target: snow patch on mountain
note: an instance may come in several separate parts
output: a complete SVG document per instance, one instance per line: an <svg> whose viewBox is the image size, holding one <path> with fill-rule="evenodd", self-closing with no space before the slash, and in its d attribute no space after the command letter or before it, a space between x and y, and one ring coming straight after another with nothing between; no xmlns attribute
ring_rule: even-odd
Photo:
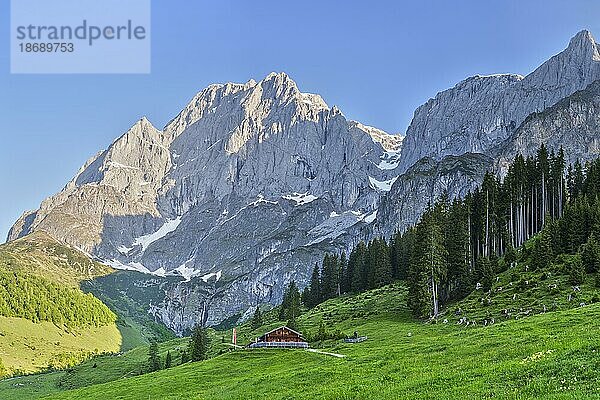
<svg viewBox="0 0 600 400"><path fill-rule="evenodd" d="M122 270L134 271L153 275L154 273L147 269L145 266L138 262L132 262L125 264L120 261L116 259L112 259L108 260L103 260L100 262L115 269Z"/></svg>
<svg viewBox="0 0 600 400"><path fill-rule="evenodd" d="M262 203L267 204L277 205L279 203L276 201L267 200L262 194L259 194L257 197L256 201L253 202L248 205L249 206L255 207ZM245 209L247 207L243 207L241 210Z"/></svg>
<svg viewBox="0 0 600 400"><path fill-rule="evenodd" d="M209 279L213 277L215 277L215 282L218 282L220 279L222 275L222 270L220 270L216 272L212 272L204 275L200 278L205 282L208 282Z"/></svg>
<svg viewBox="0 0 600 400"><path fill-rule="evenodd" d="M380 157L380 161L377 167L382 170L391 170L395 169L399 166L400 162L400 151L387 151Z"/></svg>
<svg viewBox="0 0 600 400"><path fill-rule="evenodd" d="M176 219L171 220L167 220L156 232L136 238L133 243L134 246L142 246L142 253L147 249L149 245L161 239L171 232L175 231L181 222L181 217L177 217Z"/></svg>
<svg viewBox="0 0 600 400"><path fill-rule="evenodd" d="M368 215L364 217L363 221L366 223L370 224L370 223L374 222L377 216L377 210L375 210L375 211Z"/></svg>
<svg viewBox="0 0 600 400"><path fill-rule="evenodd" d="M293 201L296 203L295 206L298 206L310 203L311 202L318 199L318 197L310 194L309 195L307 191L306 193L294 193L290 195L285 195L281 198Z"/></svg>
<svg viewBox="0 0 600 400"><path fill-rule="evenodd" d="M398 176L395 177L391 179L384 181L380 181L370 176L369 177L370 186L374 189L380 191L388 192L392 189L391 188L394 183L398 178Z"/></svg>
<svg viewBox="0 0 600 400"><path fill-rule="evenodd" d="M127 247L122 245L117 248L117 249L121 254L126 255L132 250L135 248L133 247Z"/></svg>

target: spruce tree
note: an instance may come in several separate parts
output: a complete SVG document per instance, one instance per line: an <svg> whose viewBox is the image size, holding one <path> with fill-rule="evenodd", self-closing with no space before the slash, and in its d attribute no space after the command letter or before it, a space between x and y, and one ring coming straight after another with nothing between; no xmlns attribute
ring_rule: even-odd
<svg viewBox="0 0 600 400"><path fill-rule="evenodd" d="M415 257L409 272L409 290L408 303L414 315L419 318L423 318L429 315L436 317L439 311L439 304L440 286L446 275L445 264L446 251L443 245L443 238L440 226L436 218L437 211L429 207L417 227Z"/></svg>
<svg viewBox="0 0 600 400"><path fill-rule="evenodd" d="M321 278L320 277L320 269L318 263L315 263L312 273L310 281L308 294L307 298L307 302L306 306L311 308L321 303L321 293L322 291L320 283Z"/></svg>
<svg viewBox="0 0 600 400"><path fill-rule="evenodd" d="M163 368L167 369L172 367L172 357L170 351L168 351L166 356L165 363L165 367Z"/></svg>
<svg viewBox="0 0 600 400"><path fill-rule="evenodd" d="M253 330L257 329L263 325L263 320L261 311L259 306L257 306L254 313L251 323L251 326Z"/></svg>
<svg viewBox="0 0 600 400"><path fill-rule="evenodd" d="M429 315L430 309L428 283L427 264L423 258L421 257L410 264L407 281L408 282L409 290L407 300L408 307L412 312L413 316L417 318L424 318Z"/></svg>
<svg viewBox="0 0 600 400"><path fill-rule="evenodd" d="M348 269L348 262L346 252L342 251L339 258L340 262L340 266L339 267L340 271L339 288L339 293L337 294L342 294L350 292L351 280Z"/></svg>
<svg viewBox="0 0 600 400"><path fill-rule="evenodd" d="M297 318L300 314L301 308L300 294L298 289L294 281L291 281L289 288L289 304L287 314L287 319L293 319Z"/></svg>
<svg viewBox="0 0 600 400"><path fill-rule="evenodd" d="M573 199L577 198L583 191L584 184L584 180L585 178L583 170L583 166L580 161L581 160L577 160L575 163L574 172L574 182Z"/></svg>
<svg viewBox="0 0 600 400"><path fill-rule="evenodd" d="M189 350L189 356L192 361L197 361L206 360L208 357L209 339L207 329L197 324L192 330L192 334L190 339Z"/></svg>
<svg viewBox="0 0 600 400"><path fill-rule="evenodd" d="M375 239L372 244L373 248L373 263L372 267L373 271L371 287L376 288L392 283L392 269L389 249L384 239Z"/></svg>
<svg viewBox="0 0 600 400"><path fill-rule="evenodd" d="M323 261L323 266L321 279L322 297L322 301L337 297L338 292L339 278L339 260L338 255L326 254Z"/></svg>
<svg viewBox="0 0 600 400"><path fill-rule="evenodd" d="M283 321L297 318L300 314L301 300L301 296L297 286L296 287L295 281L291 281L289 285L284 294L283 301L280 307L279 312L279 319Z"/></svg>
<svg viewBox="0 0 600 400"><path fill-rule="evenodd" d="M488 257L480 256L477 261L477 270L479 279L479 283L481 283L483 291L489 291L491 288L493 283L494 273L492 263Z"/></svg>
<svg viewBox="0 0 600 400"><path fill-rule="evenodd" d="M351 258L348 263L352 263L351 270L352 268L352 280L351 284L352 292L360 292L366 289L367 285L367 274L366 259L367 247L364 241L360 241L351 254Z"/></svg>
<svg viewBox="0 0 600 400"><path fill-rule="evenodd" d="M535 270L545 269L549 266L553 256L551 245L551 239L546 229L540 233L536 239L533 247L531 267Z"/></svg>
<svg viewBox="0 0 600 400"><path fill-rule="evenodd" d="M470 293L472 287L472 283L470 267L471 256L470 249L470 242L468 220L468 209L462 202L455 200L449 210L444 229L445 233L445 245L447 252L448 278L449 291L451 291L454 298L460 299Z"/></svg>
<svg viewBox="0 0 600 400"><path fill-rule="evenodd" d="M591 234L587 242L582 246L581 253L581 259L586 272L589 273L594 273L600 271L600 245L596 239L595 235Z"/></svg>
<svg viewBox="0 0 600 400"><path fill-rule="evenodd" d="M578 254L571 259L567 262L567 268L569 275L569 280L572 285L578 285L583 283L585 279L585 270L582 263L581 258Z"/></svg>
<svg viewBox="0 0 600 400"><path fill-rule="evenodd" d="M445 221L445 217L447 209L447 199L442 197L442 200L435 206L426 223L427 227L426 249L427 253L426 255L429 266L430 289L432 308L432 317L437 317L440 307L444 300L443 297L448 272L447 265L447 250L444 245L444 237L442 227Z"/></svg>
<svg viewBox="0 0 600 400"><path fill-rule="evenodd" d="M415 240L415 228L410 226L405 233L401 235L399 239L397 239L394 245L396 248L397 265L394 272L394 277L398 279L407 279L410 263L414 256Z"/></svg>
<svg viewBox="0 0 600 400"><path fill-rule="evenodd" d="M158 344L156 341L152 341L149 347L148 356L148 368L149 372L152 372L160 370L161 366L160 365L160 361L158 353Z"/></svg>

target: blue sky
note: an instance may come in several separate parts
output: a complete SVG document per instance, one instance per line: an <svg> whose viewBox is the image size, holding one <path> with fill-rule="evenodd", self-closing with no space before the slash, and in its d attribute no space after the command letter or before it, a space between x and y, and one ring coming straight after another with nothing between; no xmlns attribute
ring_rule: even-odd
<svg viewBox="0 0 600 400"><path fill-rule="evenodd" d="M9 55L9 0L0 0L0 188L0 241L4 239L10 226L23 210L37 208L44 198L59 191L89 157L107 146L144 114L158 127L164 126L196 92L213 82L244 82L251 78L260 79L272 71L285 71L296 81L302 91L320 93L329 105L338 105L347 117L394 133L405 132L415 108L440 91L471 75L510 72L526 74L546 59L562 50L575 33L585 28L600 37L600 2L579 0L564 1L550 0L469 1L465 0L395 1L213 1L152 0L152 73L147 75L11 75Z"/></svg>

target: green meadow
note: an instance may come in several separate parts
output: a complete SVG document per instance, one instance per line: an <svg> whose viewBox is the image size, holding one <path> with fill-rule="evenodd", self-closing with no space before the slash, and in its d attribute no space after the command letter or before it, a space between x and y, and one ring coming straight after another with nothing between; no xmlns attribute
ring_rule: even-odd
<svg viewBox="0 0 600 400"><path fill-rule="evenodd" d="M0 381L0 392L12 399L29 399L39 397L54 399L254 399L374 399L457 398L466 399L499 398L585 399L600 397L600 303L502 321L486 326L480 324L466 327L455 322L424 323L413 319L405 307L406 288L401 284L394 284L380 289L330 300L303 314L298 321L303 334L314 334L323 321L327 329L369 336L368 340L357 345L332 340L310 344L323 351L343 355L343 358L299 350L233 350L228 344L230 332L212 332L213 359L200 362L193 362L145 375L129 376L127 372L142 368L147 356L147 347L141 347L119 356L104 356L67 371ZM247 341L277 324L272 311L266 315L266 326L252 331L247 323L239 328L239 341ZM177 363L177 353L186 343L186 338L162 343L161 358L170 349Z"/></svg>

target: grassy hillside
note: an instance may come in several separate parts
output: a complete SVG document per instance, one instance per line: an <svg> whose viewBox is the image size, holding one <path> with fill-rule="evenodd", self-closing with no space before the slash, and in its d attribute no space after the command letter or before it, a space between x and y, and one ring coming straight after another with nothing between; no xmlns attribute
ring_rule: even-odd
<svg viewBox="0 0 600 400"><path fill-rule="evenodd" d="M115 322L116 316L98 299L81 291L78 285L84 280L109 274L112 269L92 261L84 253L56 241L44 233L36 233L26 237L0 246L0 357L9 374L29 373L48 368L60 368L79 362L94 353L119 351L122 342L121 335Z"/></svg>
<svg viewBox="0 0 600 400"><path fill-rule="evenodd" d="M150 374L128 378L117 366L112 376L126 378L70 391L58 392L55 384L46 379L33 384L30 377L0 382L0 392L12 398L35 398L26 390L36 388L53 399L90 399L105 398L138 399L156 398L165 399L199 398L206 399L257 399L268 398L321 399L442 398L590 398L597 395L600 387L600 345L596 337L600 324L600 304L596 304L499 322L487 326L450 323L431 324L413 320L404 306L406 290L401 283L357 295L329 300L301 316L298 322L303 333L312 334L324 320L328 330L340 330L350 335L354 330L370 338L361 344L347 344L333 340L314 344L325 351L345 355L341 358L298 350L239 350L223 353L208 361L187 364ZM253 331L246 325L240 327L240 340L247 340L280 323L273 320L274 313L268 313L266 326ZM90 378L108 376L104 369L93 371L87 365ZM86 372L81 372L77 381L86 379ZM55 377L55 382L62 378L52 374L39 377ZM144 358L145 350L135 350ZM461 307L467 309L468 299Z"/></svg>
<svg viewBox="0 0 600 400"><path fill-rule="evenodd" d="M36 232L25 237L0 246L0 316L9 317L0 320L0 334L11 338L11 342L0 340L0 359L11 374L36 372L52 364L57 357L68 358L80 360L91 352L102 352L125 351L148 344L150 339L167 340L176 337L163 325L155 322L133 297L125 295L121 289L137 277L135 273L128 271L118 271L94 261L78 250L57 241L43 232ZM37 324L31 322L50 321Z"/></svg>
<svg viewBox="0 0 600 400"><path fill-rule="evenodd" d="M140 346L124 353L100 355L65 370L41 374L17 377L0 382L0 399L5 397L16 400L26 400L33 399L67 390L81 388L97 384L109 382L142 374L147 371L148 359L148 346ZM171 353L174 365L179 365L181 361L181 354L188 346L189 338L177 338L159 344L159 358L164 366L167 350ZM210 331L212 345L210 354L215 357L220 352L230 347L221 343L220 338L214 331Z"/></svg>
<svg viewBox="0 0 600 400"><path fill-rule="evenodd" d="M53 282L59 283L73 287L79 287L79 283L84 280L107 275L114 271L112 268L93 261L83 253L69 246L62 244L43 232L35 232L30 235L8 243L0 245L0 267L44 277Z"/></svg>
<svg viewBox="0 0 600 400"><path fill-rule="evenodd" d="M22 318L12 318L0 317L0 357L6 367L11 368L14 372L27 373L44 369L49 366L56 368L63 368L99 352L118 352L121 345L121 336L115 324L111 324L99 327L94 327L78 330L67 330L61 329L49 322L34 323Z"/></svg>
<svg viewBox="0 0 600 400"><path fill-rule="evenodd" d="M566 265L573 255L561 255L555 264L546 269L533 271L529 268L527 263L522 263L506 272L499 275L495 280L489 293L477 289L461 302L450 306L446 312L441 318L447 318L450 322L455 323L460 321L479 324L520 319L533 315L552 311L565 310L595 303L600 301L600 288L596 286L594 274L587 274L582 284L573 285L570 281L566 271Z"/></svg>

